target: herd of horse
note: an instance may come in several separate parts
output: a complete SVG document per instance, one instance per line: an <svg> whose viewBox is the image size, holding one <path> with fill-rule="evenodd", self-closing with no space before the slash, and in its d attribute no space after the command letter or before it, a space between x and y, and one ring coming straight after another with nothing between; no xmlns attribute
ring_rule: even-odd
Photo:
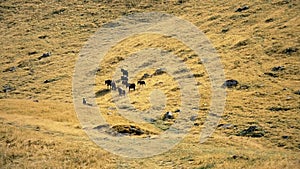
<svg viewBox="0 0 300 169"><path fill-rule="evenodd" d="M136 84L134 83L129 83L128 71L122 68L121 71L123 75L122 75L120 80L122 81L122 85L126 87L129 91L133 90L134 92L136 88ZM112 90L117 90L119 94L119 96L125 96L126 92L125 91L122 87L118 86L117 85L115 81L110 79L106 80L105 81L105 85ZM142 80L138 80L137 84L142 85L146 85L146 82Z"/></svg>

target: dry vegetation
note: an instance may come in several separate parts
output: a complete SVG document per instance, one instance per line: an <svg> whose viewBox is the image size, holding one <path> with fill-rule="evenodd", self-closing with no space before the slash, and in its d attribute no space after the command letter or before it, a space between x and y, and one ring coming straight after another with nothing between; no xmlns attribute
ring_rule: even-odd
<svg viewBox="0 0 300 169"><path fill-rule="evenodd" d="M300 125L300 100L299 13L300 9L298 0L270 0L240 1L150 0L146 1L132 0L72 0L68 1L52 0L45 1L39 0L1 0L0 5L0 30L1 35L0 64L0 168L199 168L300 168L300 139L299 135ZM172 52L184 60L196 76L201 97L199 117L195 122L195 126L184 140L168 152L150 158L134 159L120 157L103 150L91 141L81 128L75 112L72 97L72 77L76 60L83 45L102 25L120 17L135 12L146 12L155 11L165 12L182 18L192 23L205 33L219 53L227 79L236 79L240 83L238 87L227 89L226 107L217 130L207 142L199 145L199 135L210 104L209 78L203 66L193 55L183 44L174 39L158 35L141 35L123 41L111 50L101 64L104 69L97 73L95 93L105 89L103 80L109 78L120 60L114 56L128 57L132 53L146 47L161 47ZM132 103L137 109L144 110L149 108L148 96L153 88L157 87L166 93L167 98L176 98L179 90L171 77L161 75L146 79L147 86L129 94ZM97 96L97 101L104 115L112 125L132 123L119 116L115 110L108 113L107 109L113 107L111 94ZM161 122L157 124L135 124L152 133L158 133L166 126ZM178 100L170 99L165 110L177 110ZM243 134L243 130L252 126L257 126L255 133ZM48 52L53 54L49 57L38 59L42 54ZM272 71L275 66L283 66L284 70ZM235 11L247 5L249 9ZM141 72L134 80L138 79L145 72ZM149 74L155 70L144 70Z"/></svg>

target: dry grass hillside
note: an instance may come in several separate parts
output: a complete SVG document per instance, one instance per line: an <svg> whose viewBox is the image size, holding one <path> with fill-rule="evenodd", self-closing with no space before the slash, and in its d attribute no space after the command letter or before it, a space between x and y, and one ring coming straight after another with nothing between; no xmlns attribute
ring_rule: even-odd
<svg viewBox="0 0 300 169"><path fill-rule="evenodd" d="M0 6L0 78L0 168L194 168L199 169L222 168L260 168L264 169L275 168L300 168L300 163L300 43L299 0L212 1L204 0L143 0L71 0L67 1L55 0L0 0ZM155 137L173 124L176 119L161 120L162 114L155 116L156 121L144 123L133 122L119 115L113 101L113 96L104 84L104 80L111 78L118 65L133 53L144 48L162 48L179 57L193 72L201 96L199 112L192 129L182 141L169 151L152 157L136 159L118 156L103 149L90 140L80 124L74 108L72 92L72 81L75 65L81 50L89 38L103 25L121 17L136 12L149 12L156 11L171 14L192 23L207 36L219 54L223 66L226 79L236 79L239 83L238 87L226 88L226 106L218 126L212 136L204 144L199 144L199 136L210 107L211 95L209 77L203 63L186 46L176 39L155 34L143 34L129 38L121 42L108 52L105 58L99 65L102 69L97 72L94 87L97 105L101 109L101 114L111 125L115 132L127 132L127 125L133 125L144 132L140 137ZM149 96L154 89L158 89L164 93L167 99L163 112L177 110L179 103L180 87L169 74L162 74L145 79L147 86L137 86L137 90L126 94L131 99L129 103L142 112L150 108ZM153 74L156 69L145 69L130 80L136 82L144 73ZM51 52L50 56L41 58L46 52ZM139 137L132 134L123 137Z"/></svg>

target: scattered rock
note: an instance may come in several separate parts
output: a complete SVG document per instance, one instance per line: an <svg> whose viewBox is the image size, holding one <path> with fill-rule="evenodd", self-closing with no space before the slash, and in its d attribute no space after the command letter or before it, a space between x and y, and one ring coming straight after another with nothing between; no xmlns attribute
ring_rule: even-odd
<svg viewBox="0 0 300 169"><path fill-rule="evenodd" d="M3 92L8 92L16 90L15 88L9 85L4 85L3 88Z"/></svg>
<svg viewBox="0 0 300 169"><path fill-rule="evenodd" d="M117 126L113 126L112 129L121 134L126 135L140 135L144 134L144 131L138 127L133 125L115 125Z"/></svg>
<svg viewBox="0 0 300 169"><path fill-rule="evenodd" d="M236 80L232 79L228 80L227 80L223 83L222 87L225 88L225 87L230 88L235 87L240 83Z"/></svg>
<svg viewBox="0 0 300 169"><path fill-rule="evenodd" d="M277 53L279 49L278 48L277 46L273 46L265 48L265 53L270 56L271 56L276 53Z"/></svg>
<svg viewBox="0 0 300 169"><path fill-rule="evenodd" d="M280 0L282 1L275 2L272 4L279 6L286 5L284 4L288 4L293 1L287 0Z"/></svg>
<svg viewBox="0 0 300 169"><path fill-rule="evenodd" d="M276 66L272 68L272 71L280 71L285 70L285 67L283 66Z"/></svg>
<svg viewBox="0 0 300 169"><path fill-rule="evenodd" d="M221 15L214 15L216 16L211 16L208 20L208 21L212 21L217 19L221 17Z"/></svg>
<svg viewBox="0 0 300 169"><path fill-rule="evenodd" d="M19 62L18 61L18 66L16 67L20 68L31 67L32 65L32 61L35 61L32 59L28 59L30 60L23 60Z"/></svg>
<svg viewBox="0 0 300 169"><path fill-rule="evenodd" d="M34 52L28 52L28 55L33 55L39 53L36 51L32 51Z"/></svg>
<svg viewBox="0 0 300 169"><path fill-rule="evenodd" d="M43 53L43 55L42 55L37 59L40 60L44 58L50 57L51 56L51 52L46 52L48 53Z"/></svg>
<svg viewBox="0 0 300 169"><path fill-rule="evenodd" d="M244 130L243 130L237 134L237 136L241 136L256 137L263 137L264 135L264 131L263 131L256 126L250 126L250 127Z"/></svg>
<svg viewBox="0 0 300 169"><path fill-rule="evenodd" d="M246 5L246 6L239 7L239 8L234 11L236 12L241 12L249 9L249 6Z"/></svg>
<svg viewBox="0 0 300 169"><path fill-rule="evenodd" d="M194 77L198 78L196 77L202 77L206 74L204 73L197 73L193 75L195 76Z"/></svg>
<svg viewBox="0 0 300 169"><path fill-rule="evenodd" d="M117 22L111 22L107 23L103 25L102 26L102 27L107 28L113 28L121 26L121 24Z"/></svg>
<svg viewBox="0 0 300 169"><path fill-rule="evenodd" d="M14 66L12 67L10 67L4 70L3 72L12 72L16 71L16 67Z"/></svg>
<svg viewBox="0 0 300 169"><path fill-rule="evenodd" d="M99 125L93 128L94 129L100 130L104 129L108 129L109 127L109 125L107 124L103 125Z"/></svg>
<svg viewBox="0 0 300 169"><path fill-rule="evenodd" d="M294 47L289 47L285 49L281 52L284 54L291 55L293 53L297 52L298 50L298 48Z"/></svg>
<svg viewBox="0 0 300 169"><path fill-rule="evenodd" d="M235 159L239 159L248 160L250 158L238 155L234 155L230 158L237 160Z"/></svg>
<svg viewBox="0 0 300 169"><path fill-rule="evenodd" d="M38 125L35 129L35 131L40 131L40 127Z"/></svg>
<svg viewBox="0 0 300 169"><path fill-rule="evenodd" d="M55 79L48 79L43 82L44 83L50 83L56 81L58 79L53 78Z"/></svg>
<svg viewBox="0 0 300 169"><path fill-rule="evenodd" d="M196 121L198 117L197 115L192 115L190 118L191 121Z"/></svg>
<svg viewBox="0 0 300 169"><path fill-rule="evenodd" d="M268 109L271 111L286 111L291 110L291 108L279 107L272 107Z"/></svg>
<svg viewBox="0 0 300 169"><path fill-rule="evenodd" d="M38 37L40 39L44 39L48 37L47 35L43 35Z"/></svg>
<svg viewBox="0 0 300 169"><path fill-rule="evenodd" d="M179 109L177 109L173 112L178 113L182 111Z"/></svg>
<svg viewBox="0 0 300 169"><path fill-rule="evenodd" d="M272 18L267 19L265 21L266 23L273 22L275 20Z"/></svg>
<svg viewBox="0 0 300 169"><path fill-rule="evenodd" d="M177 0L177 4L181 4L186 2L186 0Z"/></svg>
<svg viewBox="0 0 300 169"><path fill-rule="evenodd" d="M235 126L232 124L220 124L216 127L220 127L226 129L233 128Z"/></svg>
<svg viewBox="0 0 300 169"><path fill-rule="evenodd" d="M141 80L143 80L147 78L152 77L147 73L145 73L141 78Z"/></svg>
<svg viewBox="0 0 300 169"><path fill-rule="evenodd" d="M131 125L117 125L110 127L110 125L106 124L102 125L99 125L93 128L94 129L98 130L102 132L104 132L111 135L117 136L134 135L151 134L155 134L149 131L145 130L144 130L137 126Z"/></svg>
<svg viewBox="0 0 300 169"><path fill-rule="evenodd" d="M250 13L244 13L242 14L236 14L238 15L235 14L229 17L229 18L233 20L237 20L251 16L250 15ZM244 22L248 22L246 19Z"/></svg>
<svg viewBox="0 0 300 169"><path fill-rule="evenodd" d="M195 126L200 126L200 123L199 122L195 122L194 125Z"/></svg>
<svg viewBox="0 0 300 169"><path fill-rule="evenodd" d="M274 73L270 72L268 72L264 73L264 74L275 78L279 76L278 75Z"/></svg>
<svg viewBox="0 0 300 169"><path fill-rule="evenodd" d="M283 143L278 143L277 146L279 147L283 147L287 144Z"/></svg>
<svg viewBox="0 0 300 169"><path fill-rule="evenodd" d="M153 75L160 75L166 73L166 69L164 68L160 68L156 70Z"/></svg>
<svg viewBox="0 0 300 169"><path fill-rule="evenodd" d="M101 71L101 69L99 68L95 68L97 69L91 70L87 73L87 76L93 76Z"/></svg>
<svg viewBox="0 0 300 169"><path fill-rule="evenodd" d="M32 101L34 102L38 102L40 101L36 99L34 100Z"/></svg>
<svg viewBox="0 0 300 169"><path fill-rule="evenodd" d="M101 71L101 69L100 68L96 68L95 71L96 73L97 71L97 73Z"/></svg>
<svg viewBox="0 0 300 169"><path fill-rule="evenodd" d="M229 28L224 28L220 31L223 33L225 33L229 31Z"/></svg>
<svg viewBox="0 0 300 169"><path fill-rule="evenodd" d="M284 139L289 139L290 137L291 136L287 136L285 135L281 137Z"/></svg>
<svg viewBox="0 0 300 169"><path fill-rule="evenodd" d="M145 118L144 120L152 124L154 124L157 120L153 118Z"/></svg>
<svg viewBox="0 0 300 169"><path fill-rule="evenodd" d="M277 29L284 29L288 27L289 26L284 25L282 26L281 26Z"/></svg>
<svg viewBox="0 0 300 169"><path fill-rule="evenodd" d="M286 100L290 100L294 98L290 96L288 96L287 95Z"/></svg>
<svg viewBox="0 0 300 169"><path fill-rule="evenodd" d="M300 90L296 91L295 90L294 94L300 95Z"/></svg>
<svg viewBox="0 0 300 169"><path fill-rule="evenodd" d="M66 9L58 9L60 10L56 10L51 13L54 15L58 15L63 13Z"/></svg>
<svg viewBox="0 0 300 169"><path fill-rule="evenodd" d="M247 40L242 40L244 41L240 41L233 46L235 47L240 47L248 45L249 41Z"/></svg>
<svg viewBox="0 0 300 169"><path fill-rule="evenodd" d="M189 71L189 70L184 68L182 69L181 69L177 71L174 72L174 74L178 74L185 73Z"/></svg>
<svg viewBox="0 0 300 169"><path fill-rule="evenodd" d="M238 89L241 90L245 90L250 88L250 86L245 84L241 85L240 86Z"/></svg>

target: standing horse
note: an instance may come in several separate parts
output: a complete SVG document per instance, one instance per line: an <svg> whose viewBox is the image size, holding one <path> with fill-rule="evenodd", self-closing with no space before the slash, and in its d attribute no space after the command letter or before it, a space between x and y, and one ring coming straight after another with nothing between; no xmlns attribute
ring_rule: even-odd
<svg viewBox="0 0 300 169"><path fill-rule="evenodd" d="M145 81L141 80L140 79L137 83L137 84L142 85L146 85Z"/></svg>
<svg viewBox="0 0 300 169"><path fill-rule="evenodd" d="M121 73L122 71L123 75L128 77L128 71L122 68L121 69Z"/></svg>
<svg viewBox="0 0 300 169"><path fill-rule="evenodd" d="M111 83L111 86L112 90L116 90L117 89L116 84L113 80Z"/></svg>
<svg viewBox="0 0 300 169"><path fill-rule="evenodd" d="M129 84L128 88L129 86L129 92L130 90L131 89L135 90L136 85L133 83Z"/></svg>
<svg viewBox="0 0 300 169"><path fill-rule="evenodd" d="M119 94L119 96L125 96L126 93L125 90L121 89L123 88L118 87L117 89Z"/></svg>
<svg viewBox="0 0 300 169"><path fill-rule="evenodd" d="M108 88L111 87L112 80L105 80L105 84L106 84Z"/></svg>

